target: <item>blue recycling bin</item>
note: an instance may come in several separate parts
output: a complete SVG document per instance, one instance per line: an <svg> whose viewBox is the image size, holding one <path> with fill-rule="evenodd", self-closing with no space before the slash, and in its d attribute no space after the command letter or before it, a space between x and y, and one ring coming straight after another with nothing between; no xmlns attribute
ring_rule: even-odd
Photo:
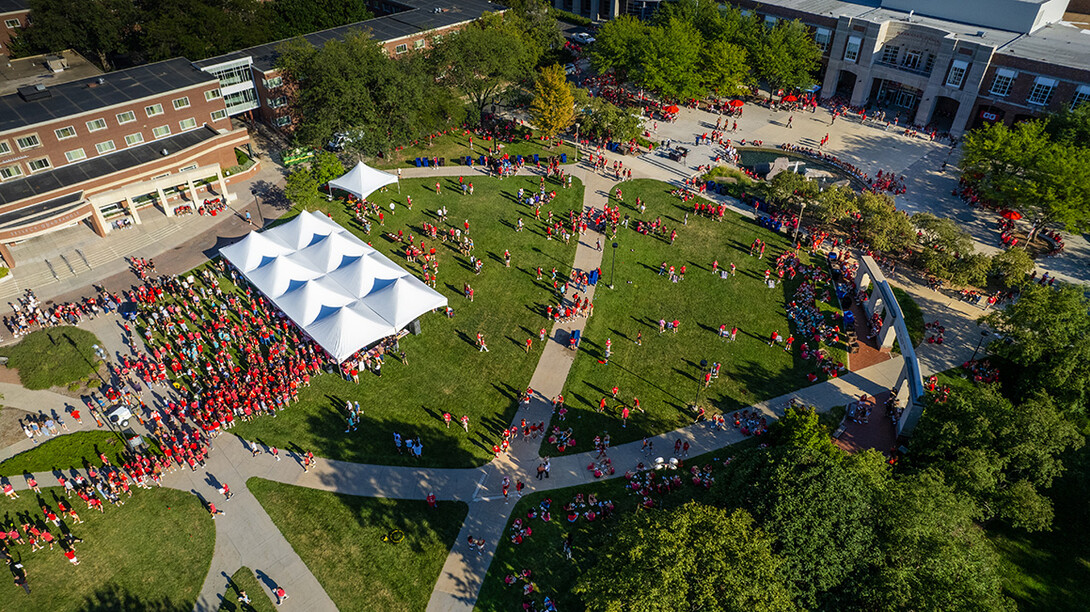
<svg viewBox="0 0 1090 612"><path fill-rule="evenodd" d="M562 153L561 156L561 163L566 163L566 153Z"/></svg>
<svg viewBox="0 0 1090 612"><path fill-rule="evenodd" d="M427 157L423 157L421 158L423 167L429 167L430 163L430 159Z"/></svg>
<svg viewBox="0 0 1090 612"><path fill-rule="evenodd" d="M539 163L539 154L534 154L533 156L533 160L535 164L535 165Z"/></svg>
<svg viewBox="0 0 1090 612"><path fill-rule="evenodd" d="M422 158L418 157L416 158L415 159L415 164L417 168L421 167L421 159Z"/></svg>
<svg viewBox="0 0 1090 612"><path fill-rule="evenodd" d="M523 157L521 154L517 156L517 162L518 164L522 164L523 162Z"/></svg>
<svg viewBox="0 0 1090 612"><path fill-rule="evenodd" d="M479 158L478 162L480 165L484 165L485 163L485 158L482 154Z"/></svg>

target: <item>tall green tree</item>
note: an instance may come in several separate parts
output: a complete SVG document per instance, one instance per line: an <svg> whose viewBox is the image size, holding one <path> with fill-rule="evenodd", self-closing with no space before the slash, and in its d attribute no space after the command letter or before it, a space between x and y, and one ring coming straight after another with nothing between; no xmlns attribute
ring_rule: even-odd
<svg viewBox="0 0 1090 612"><path fill-rule="evenodd" d="M518 82L529 74L536 60L521 36L513 36L502 28L473 25L446 37L432 50L431 57L441 83L454 88L470 99L478 118L484 114L485 107L501 89Z"/></svg>
<svg viewBox="0 0 1090 612"><path fill-rule="evenodd" d="M811 214L824 223L835 223L858 211L858 204L855 192L848 187L840 186L831 186L821 191L811 204L807 214Z"/></svg>
<svg viewBox="0 0 1090 612"><path fill-rule="evenodd" d="M772 552L770 539L744 510L729 512L702 504L690 503L677 509L661 512L632 514L621 518L601 548L596 562L576 582L573 591L581 595L590 611L619 612L657 612L663 610L717 612L775 612L796 610L785 585L779 558Z"/></svg>
<svg viewBox="0 0 1090 612"><path fill-rule="evenodd" d="M279 36L285 38L355 23L373 18L374 14L369 10L367 0L276 0L270 3L278 21Z"/></svg>
<svg viewBox="0 0 1090 612"><path fill-rule="evenodd" d="M714 39L707 42L701 50L698 69L704 88L715 91L722 96L735 96L744 94L747 90L751 80L748 56L744 47L719 39Z"/></svg>
<svg viewBox="0 0 1090 612"><path fill-rule="evenodd" d="M574 118L574 99L563 69L558 63L540 70L534 88L534 98L530 106L530 112L535 125L548 137L552 138L570 125Z"/></svg>
<svg viewBox="0 0 1090 612"><path fill-rule="evenodd" d="M16 50L24 55L39 53L56 52L71 48L88 57L94 58L102 69L109 71L112 67L111 57L131 51L135 40L133 25L139 21L139 12L133 2L125 0L30 0L29 5L32 16L32 25L23 29L13 43Z"/></svg>
<svg viewBox="0 0 1090 612"><path fill-rule="evenodd" d="M813 82L814 74L818 67L821 56L821 52L808 28L798 20L779 20L774 27L766 30L760 40L759 51L753 58L757 75L761 79L766 81L775 89L793 90L809 88Z"/></svg>
<svg viewBox="0 0 1090 612"><path fill-rule="evenodd" d="M641 61L635 79L637 83L646 88L656 91L669 98L685 98L701 96L706 93L702 85L702 79L698 71L701 51L703 44L699 32L690 24L681 20L673 19L663 26L654 26L649 29L642 46Z"/></svg>
<svg viewBox="0 0 1090 612"><path fill-rule="evenodd" d="M639 70L643 60L643 47L650 31L649 25L629 15L624 15L609 21L601 27L595 43L590 52L591 63L600 72L615 71L623 80L632 70Z"/></svg>
<svg viewBox="0 0 1090 612"><path fill-rule="evenodd" d="M1085 342L1090 335L1090 302L1083 293L1082 287L1071 285L1049 287L1030 282L1022 285L1019 299L1002 309L993 311L982 319L1003 338L988 345L988 351L1016 365L1017 377L1010 381L1014 393L1028 395L1039 389L1046 389L1059 403L1070 418L1086 418L1090 396L1090 343Z"/></svg>
<svg viewBox="0 0 1090 612"><path fill-rule="evenodd" d="M875 249L888 253L901 252L910 245L915 235L912 223L906 215L898 211L889 197L883 194L864 192L858 195L858 207L861 217L859 225L861 236Z"/></svg>
<svg viewBox="0 0 1090 612"><path fill-rule="evenodd" d="M974 250L973 241L970 234L950 218L938 217L929 213L917 213L910 219L917 229L917 240L921 247L918 259L923 268L929 273L943 280L951 280L955 274L959 260L971 254Z"/></svg>
<svg viewBox="0 0 1090 612"><path fill-rule="evenodd" d="M580 137L586 136L617 141L628 141L638 136L642 127L642 122L639 117L599 97L590 98L585 89L573 88L573 97L575 101L575 111L574 120L578 128Z"/></svg>

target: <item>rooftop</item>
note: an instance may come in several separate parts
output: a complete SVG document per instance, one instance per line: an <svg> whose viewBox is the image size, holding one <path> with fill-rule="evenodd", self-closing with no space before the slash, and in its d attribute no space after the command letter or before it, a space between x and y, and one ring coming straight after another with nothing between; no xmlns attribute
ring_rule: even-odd
<svg viewBox="0 0 1090 612"><path fill-rule="evenodd" d="M843 0L762 0L761 3L790 9L802 12L836 18L841 16L850 17L857 17L881 5L879 0L861 0L857 1Z"/></svg>
<svg viewBox="0 0 1090 612"><path fill-rule="evenodd" d="M904 22L945 31L952 34L955 38L969 40L980 44L1000 47L1018 38L1020 34L1015 32L919 15L900 11L883 8L875 8L859 16L864 19L876 22L891 21Z"/></svg>
<svg viewBox="0 0 1090 612"><path fill-rule="evenodd" d="M1090 71L1090 30L1082 29L1072 24L1054 23L1046 26L1028 35L1023 36L998 50L999 54Z"/></svg>
<svg viewBox="0 0 1090 612"><path fill-rule="evenodd" d="M100 69L81 55L72 50L67 50L60 53L12 59L0 64L0 96L15 93L19 87L41 84L47 87L55 87L60 84L103 74ZM64 61L65 69L56 72L51 69L48 62L59 56Z"/></svg>
<svg viewBox="0 0 1090 612"><path fill-rule="evenodd" d="M213 76L194 68L191 62L183 57L103 74L98 76L47 87L48 97L27 101L18 94L11 94L0 97L0 133L103 108L133 101L142 98L164 94L203 83L218 85L218 80Z"/></svg>
<svg viewBox="0 0 1090 612"><path fill-rule="evenodd" d="M29 11L29 0L0 0L0 14L24 11Z"/></svg>
<svg viewBox="0 0 1090 612"><path fill-rule="evenodd" d="M302 37L313 45L320 46L331 40L343 40L350 31L370 31L373 38L379 41L388 41L426 31L477 19L486 11L506 10L504 6L484 0L400 0L398 4L412 7L403 11L306 35ZM255 68L264 72L273 71L278 55L277 48L288 40L284 39L195 62L198 67L204 68L251 57Z"/></svg>
<svg viewBox="0 0 1090 612"><path fill-rule="evenodd" d="M68 164L47 172L37 173L18 179L0 183L0 206L11 204L27 198L46 193L134 167L160 159L166 155L171 155L217 136L218 132L207 126L104 155L97 156L78 163Z"/></svg>

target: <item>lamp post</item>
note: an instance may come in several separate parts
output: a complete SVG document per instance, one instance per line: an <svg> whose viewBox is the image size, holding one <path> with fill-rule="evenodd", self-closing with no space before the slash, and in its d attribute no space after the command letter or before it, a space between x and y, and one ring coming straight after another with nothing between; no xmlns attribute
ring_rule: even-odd
<svg viewBox="0 0 1090 612"><path fill-rule="evenodd" d="M991 335L988 330L981 330L981 336L975 349L972 357L970 361L975 361L978 352L986 338Z"/></svg>
<svg viewBox="0 0 1090 612"><path fill-rule="evenodd" d="M798 233L801 226L801 222L804 214L807 203L802 201L801 205L801 209L796 226L793 239L793 243L797 244Z"/></svg>
<svg viewBox="0 0 1090 612"><path fill-rule="evenodd" d="M257 207L257 212L259 213L259 217L261 221L262 228L264 224L264 219L262 210L260 197L258 193L256 188L251 188L251 193L255 200Z"/></svg>
<svg viewBox="0 0 1090 612"><path fill-rule="evenodd" d="M700 364L700 372L697 377L697 389L696 394L692 403L692 408L695 412L699 396L703 383L701 377L706 371L708 363L707 359L701 359Z"/></svg>
<svg viewBox="0 0 1090 612"><path fill-rule="evenodd" d="M619 247L619 242L613 242L611 246L612 246L611 273L611 277L609 286L610 290L614 288L614 280L615 264L617 248Z"/></svg>

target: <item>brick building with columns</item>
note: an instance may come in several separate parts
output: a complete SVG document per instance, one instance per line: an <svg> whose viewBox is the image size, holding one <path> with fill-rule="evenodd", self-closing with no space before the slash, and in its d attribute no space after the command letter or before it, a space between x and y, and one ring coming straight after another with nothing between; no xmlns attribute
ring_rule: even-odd
<svg viewBox="0 0 1090 612"><path fill-rule="evenodd" d="M1011 123L1090 101L1090 32L1063 21L1069 0L787 0L732 0L743 12L754 12L770 26L780 19L797 19L810 27L823 53L819 82L822 97L836 97L852 105L884 110L889 118L898 117L900 125L913 124L958 136L971 128L995 122Z"/></svg>

